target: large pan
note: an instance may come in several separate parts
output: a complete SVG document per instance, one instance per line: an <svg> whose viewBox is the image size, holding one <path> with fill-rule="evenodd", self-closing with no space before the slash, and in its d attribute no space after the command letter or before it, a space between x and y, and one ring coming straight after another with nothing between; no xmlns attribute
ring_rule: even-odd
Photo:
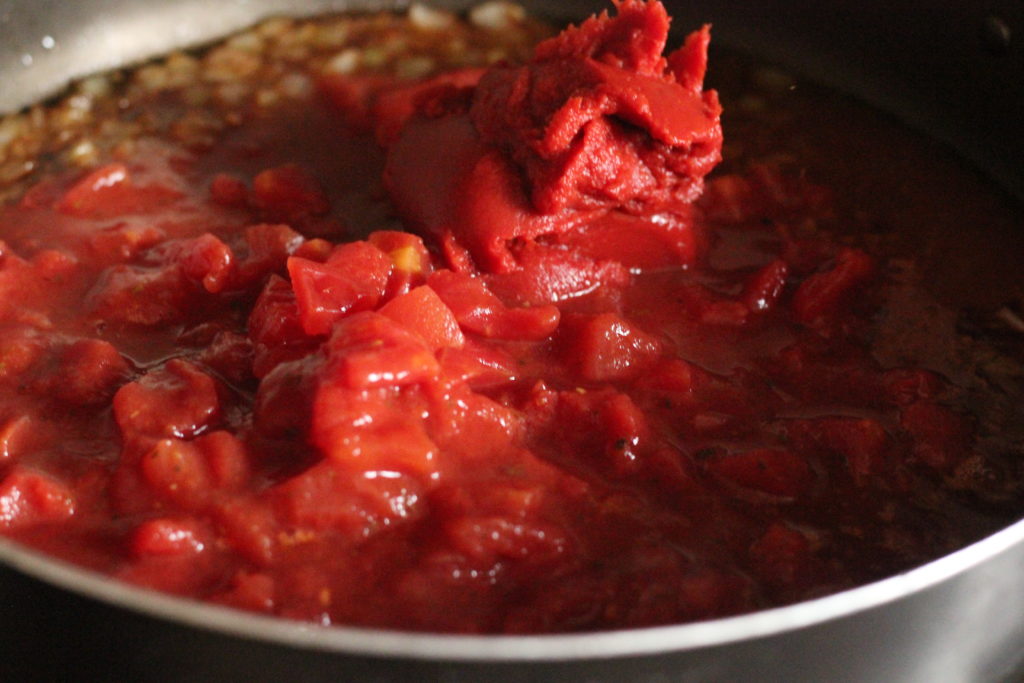
<svg viewBox="0 0 1024 683"><path fill-rule="evenodd" d="M1024 667L1024 521L953 554L902 575L825 598L745 616L688 625L586 635L530 637L453 637L340 628L324 629L238 613L137 590L49 560L0 540L0 680L364 680L418 679L565 680L674 680L687 677L717 680L886 680L959 681L1016 679ZM877 104L950 145L1009 194L1024 198L1024 5L1020 0L869 0L821 3L808 0L705 0L691 3L667 2L680 28L712 20L717 42L743 48ZM59 90L71 77L138 60L177 46L201 43L273 13L347 8L378 9L393 4L371 0L234 0L214 3L195 0L0 0L0 111L15 109ZM596 9L594 1L574 0L553 5L536 0L526 7L557 18L581 16Z"/></svg>

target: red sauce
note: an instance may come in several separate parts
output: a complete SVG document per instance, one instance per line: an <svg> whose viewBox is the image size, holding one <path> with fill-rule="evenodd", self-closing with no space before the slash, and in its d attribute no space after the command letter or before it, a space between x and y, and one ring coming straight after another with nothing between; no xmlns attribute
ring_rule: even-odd
<svg viewBox="0 0 1024 683"><path fill-rule="evenodd" d="M776 163L730 163L704 182L722 147L717 96L702 89L708 33L701 29L667 59L661 57L669 22L660 5L626 1L615 19L601 16L542 44L525 66L465 71L409 86L385 80L322 83L328 97L251 120L202 153L154 139L82 176L68 170L44 179L0 212L0 532L25 544L135 584L230 606L316 622L455 632L549 632L641 626L711 618L797 601L870 581L937 557L1013 520L1020 510L1020 441L1001 433L1015 400L922 352L955 333L934 334L945 314L924 294L900 247L836 229L845 199ZM972 354L994 358L997 346L979 341Z"/></svg>

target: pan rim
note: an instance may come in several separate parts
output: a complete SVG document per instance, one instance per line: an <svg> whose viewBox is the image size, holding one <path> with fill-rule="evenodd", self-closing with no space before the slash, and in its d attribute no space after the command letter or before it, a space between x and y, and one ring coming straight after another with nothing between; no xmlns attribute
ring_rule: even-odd
<svg viewBox="0 0 1024 683"><path fill-rule="evenodd" d="M650 655L686 651L770 637L845 618L904 599L955 578L1024 542L1024 521L1019 521L966 547L900 574L842 592L791 605L722 619L650 628L561 635L525 636L472 636L406 632L338 626L327 627L255 614L168 595L122 583L98 573L59 561L0 537L0 563L59 588L141 614L231 636L292 647L340 654L468 662L548 662Z"/></svg>
<svg viewBox="0 0 1024 683"><path fill-rule="evenodd" d="M677 653L775 636L849 617L904 599L959 576L1024 542L1024 519L963 548L900 574L834 594L781 607L712 620L646 628L550 635L464 635L388 630L336 625L326 626L253 613L166 594L121 582L99 573L44 555L0 536L0 563L52 586L123 609L165 621L248 640L343 655L458 662L553 662Z"/></svg>

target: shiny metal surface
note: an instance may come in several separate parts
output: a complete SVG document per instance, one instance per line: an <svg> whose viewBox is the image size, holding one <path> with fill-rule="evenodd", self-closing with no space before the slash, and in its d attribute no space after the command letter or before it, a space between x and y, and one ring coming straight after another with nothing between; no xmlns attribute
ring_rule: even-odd
<svg viewBox="0 0 1024 683"><path fill-rule="evenodd" d="M344 0L326 0L298 3L281 0L229 0L222 2L205 2L201 0L183 0L179 2L130 2L39 0L29 1L3 0L0 4L0 62L3 75L3 87L0 91L0 111L16 109L53 94L74 78L140 61L178 47L198 45L253 23L271 14L326 11L357 5L361 8L393 7L399 3L383 0L352 3Z"/></svg>
<svg viewBox="0 0 1024 683"><path fill-rule="evenodd" d="M811 602L735 618L681 626L599 634L533 637L454 637L311 626L249 615L141 591L46 559L0 540L0 563L18 571L0 568L0 679L75 677L144 680L339 680L357 676L374 680L440 678L446 680L672 680L683 679L975 681L1008 679L1024 661L1024 522L969 547L901 576ZM1024 136L1018 120L1024 109L1024 2L946 2L940 12L924 1L833 3L723 0L689 4L667 2L680 27L713 20L717 40L759 53L874 101L954 146L1009 190L1024 198ZM0 111L13 110L60 90L70 78L140 60L178 46L200 44L274 13L348 8L374 9L399 5L385 0L231 0L223 2L120 0L0 0ZM540 1L523 3L541 13L577 16L601 7L600 3L575 0L552 5Z"/></svg>
<svg viewBox="0 0 1024 683"><path fill-rule="evenodd" d="M520 681L543 680L667 680L988 681L1011 680L1024 658L1024 526L1020 523L968 548L900 576L818 600L741 617L680 626L594 634L530 637L437 636L344 628L325 628L262 617L172 598L116 583L0 542L0 559L25 573L99 601L91 602L0 575L0 611L7 611L1 629L24 633L28 619L32 642L0 630L0 642L11 645L6 666L25 666L26 673L57 673L63 668L112 675L131 675L134 680L182 680L190 672L249 680L338 681L357 675L376 680L417 679ZM54 648L55 643L77 643L80 649Z"/></svg>

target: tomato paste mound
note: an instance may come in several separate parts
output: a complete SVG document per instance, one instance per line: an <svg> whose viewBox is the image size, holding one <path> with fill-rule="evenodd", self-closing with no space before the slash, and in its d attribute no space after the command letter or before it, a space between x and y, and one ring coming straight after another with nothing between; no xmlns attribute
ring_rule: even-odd
<svg viewBox="0 0 1024 683"><path fill-rule="evenodd" d="M570 259L615 262L637 267L689 264L694 259L695 239L688 205L700 195L704 177L720 159L722 140L717 93L702 90L709 36L708 26L690 36L683 47L667 58L662 57L670 21L661 3L627 0L617 4L617 15L594 17L537 46L532 59L523 66L498 65L486 70L474 87L458 89L447 83L419 94L419 116L406 123L389 150L388 187L402 218L445 243L451 265L467 269L469 260L485 272L571 268ZM543 266L522 253L537 244L548 247ZM552 294L555 299L579 293L570 289ZM638 237L642 248L626 246Z"/></svg>
<svg viewBox="0 0 1024 683"><path fill-rule="evenodd" d="M533 60L524 67L495 67L487 71L476 88L469 115L484 143L504 150L525 173L534 209L542 213L554 213L563 209L626 208L642 214L675 202L691 203L699 194L703 178L721 158L720 108L715 91L701 92L710 32L707 27L689 37L685 46L665 60L661 55L667 39L669 22L663 6L657 3L624 2L614 20L603 14L538 46Z"/></svg>
<svg viewBox="0 0 1024 683"><path fill-rule="evenodd" d="M102 85L80 86L68 99L90 98L89 116L61 101L6 131L73 120L68 146L38 155L39 171L0 189L13 198L0 206L0 535L128 583L238 609L307 622L450 633L558 633L684 623L790 604L888 576L941 556L1016 520L1024 509L1024 374L1018 334L997 321L1020 322L1017 303L967 312L941 304L931 287L949 282L958 295L974 292L988 261L962 286L948 258L937 275L925 257L942 246L878 228L891 220L876 190L916 182L894 167L847 165L872 155L839 154L831 120L862 121L867 141L913 161L923 158L914 139L878 137L884 126L854 106L803 86L774 93L748 84L773 81L746 60L718 82L742 106L726 109L734 146L705 182L722 146L716 94L702 91L708 33L704 28L663 59L668 18L659 3L627 2L556 37L512 14L504 31L446 14L368 15L265 24L198 55L174 55ZM972 209L969 175L939 167L916 198L929 228L945 219L960 249ZM868 173L865 193L847 180ZM944 176L958 191L935 192Z"/></svg>

